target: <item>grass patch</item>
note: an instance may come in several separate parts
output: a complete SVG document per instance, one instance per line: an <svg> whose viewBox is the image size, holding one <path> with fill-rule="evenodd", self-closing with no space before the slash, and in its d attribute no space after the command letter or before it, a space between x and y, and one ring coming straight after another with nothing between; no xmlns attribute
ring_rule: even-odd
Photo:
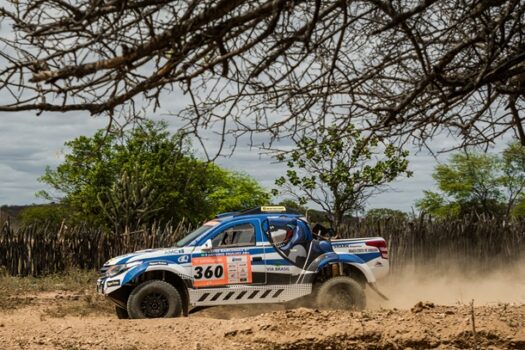
<svg viewBox="0 0 525 350"><path fill-rule="evenodd" d="M72 269L62 273L49 275L41 277L16 277L5 275L0 275L0 293L6 295L13 295L30 294L39 292L54 291L81 291L95 288L98 272L93 270L88 270Z"/></svg>
<svg viewBox="0 0 525 350"><path fill-rule="evenodd" d="M35 300L35 296L39 293L46 292L73 292L79 294L83 294L90 295L90 298L96 298L95 292L96 280L98 277L98 272L90 270L71 269L63 273L50 275L41 277L15 277L4 274L0 274L0 310L14 309L31 304ZM85 304L90 306L90 301Z"/></svg>

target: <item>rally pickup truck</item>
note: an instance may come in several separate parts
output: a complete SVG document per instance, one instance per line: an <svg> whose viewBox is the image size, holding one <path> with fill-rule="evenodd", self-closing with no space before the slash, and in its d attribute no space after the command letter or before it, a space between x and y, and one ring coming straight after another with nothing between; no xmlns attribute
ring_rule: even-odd
<svg viewBox="0 0 525 350"><path fill-rule="evenodd" d="M387 245L383 238L328 240L313 234L306 219L299 214L283 207L270 206L219 215L182 239L174 247L140 251L110 259L101 269L103 276L97 280L97 290L116 304L116 313L119 318L150 318L186 316L194 310L207 306L260 303L293 303L304 302L316 307L327 308L364 308L366 303L364 288L368 286L382 296L376 287L376 281L388 274L389 267Z"/></svg>

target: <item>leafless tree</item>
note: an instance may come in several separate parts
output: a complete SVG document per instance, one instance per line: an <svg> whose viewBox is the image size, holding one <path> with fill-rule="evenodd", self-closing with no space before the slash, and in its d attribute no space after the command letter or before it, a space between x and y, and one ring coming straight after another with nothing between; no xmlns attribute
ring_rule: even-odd
<svg viewBox="0 0 525 350"><path fill-rule="evenodd" d="M525 134L522 124L525 94L525 2L518 0L357 0L312 1L290 0L185 0L4 0L0 13L4 25L12 25L12 33L1 38L0 71L1 111L88 111L93 114L134 113L134 106L149 103L156 108L162 100L161 96L180 89L190 97L192 105L181 114L193 132L219 123L220 133L237 135L255 132L268 132L276 138L330 122L348 122L379 135L404 137L408 135L423 141L443 130L447 130L462 140L462 144L486 144L511 130L525 146Z"/></svg>

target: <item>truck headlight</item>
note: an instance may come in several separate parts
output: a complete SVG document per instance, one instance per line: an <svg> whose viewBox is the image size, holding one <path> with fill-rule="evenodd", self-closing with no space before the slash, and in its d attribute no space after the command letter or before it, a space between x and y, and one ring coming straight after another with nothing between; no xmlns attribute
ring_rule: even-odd
<svg viewBox="0 0 525 350"><path fill-rule="evenodd" d="M143 262L139 261L136 261L124 264L119 264L111 266L106 270L105 275L107 277L112 277L116 276L125 271L133 267L140 265Z"/></svg>

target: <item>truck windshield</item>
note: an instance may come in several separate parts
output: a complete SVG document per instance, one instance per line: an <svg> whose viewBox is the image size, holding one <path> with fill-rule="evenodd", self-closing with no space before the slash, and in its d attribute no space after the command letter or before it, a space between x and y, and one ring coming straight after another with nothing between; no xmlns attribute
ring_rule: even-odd
<svg viewBox="0 0 525 350"><path fill-rule="evenodd" d="M176 243L176 247L181 247L185 246L190 243L202 234L206 232L210 229L215 226L220 222L218 221L209 221L202 226L187 235Z"/></svg>

